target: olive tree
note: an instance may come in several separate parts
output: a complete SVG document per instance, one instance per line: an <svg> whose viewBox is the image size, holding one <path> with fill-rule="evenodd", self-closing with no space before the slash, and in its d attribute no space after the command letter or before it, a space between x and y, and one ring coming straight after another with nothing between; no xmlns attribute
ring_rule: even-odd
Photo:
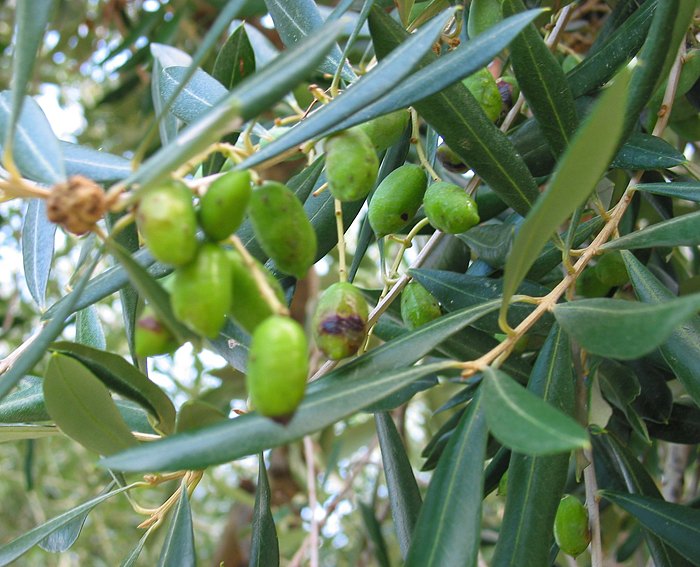
<svg viewBox="0 0 700 567"><path fill-rule="evenodd" d="M700 129L695 1L525 2L521 0L315 2L311 0L85 3L90 19L52 0L20 1L8 8L5 90L0 93L1 191L9 228L20 221L22 267L4 260L3 270L22 276L21 318L6 318L5 357L0 363L0 435L5 447L26 445L26 458L12 451L13 478L25 471L28 487L15 482L2 490L21 508L32 487L33 451L57 447L55 463L79 461L84 469L59 465L80 496L49 518L7 527L0 541L0 563L49 560L47 553L87 548L82 560L183 566L205 561L230 565L370 564L415 566L609 564L700 565L697 446L700 437L700 295L697 291L700 186L695 151ZM77 142L58 139L54 117L37 102L43 84L78 83L87 124ZM87 518L107 529L117 509L121 532L112 550L94 549L79 535ZM223 530L222 507L248 506L250 515ZM204 530L206 523L217 525L218 552ZM81 469L104 490L90 494Z"/></svg>

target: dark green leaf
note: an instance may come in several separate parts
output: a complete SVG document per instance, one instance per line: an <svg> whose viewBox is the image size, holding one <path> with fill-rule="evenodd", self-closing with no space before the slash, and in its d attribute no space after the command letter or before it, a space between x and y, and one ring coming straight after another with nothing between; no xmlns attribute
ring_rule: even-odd
<svg viewBox="0 0 700 567"><path fill-rule="evenodd" d="M685 182L662 183L654 183L642 184L635 186L638 190L666 196L675 197L688 200L695 202L700 202L700 182L684 181Z"/></svg>
<svg viewBox="0 0 700 567"><path fill-rule="evenodd" d="M218 81L223 84L226 89L230 90L236 86L242 80L255 72L255 55L247 35L243 24L239 24L231 34L224 45L219 51L216 58L212 72L213 77Z"/></svg>
<svg viewBox="0 0 700 567"><path fill-rule="evenodd" d="M641 230L630 233L606 243L600 248L608 250L634 249L666 246L670 247L679 246L693 246L700 243L700 211L696 211L651 225Z"/></svg>
<svg viewBox="0 0 700 567"><path fill-rule="evenodd" d="M639 495L626 494L610 491L602 491L601 495L622 508L632 515L644 526L666 542L687 559L697 565L700 561L700 548L697 544L700 534L700 511L689 507Z"/></svg>
<svg viewBox="0 0 700 567"><path fill-rule="evenodd" d="M50 417L47 412L44 404L43 395L42 382L39 378L33 377L27 377L22 383L29 381L28 385L19 389L6 397L0 403L0 423L30 423L46 421L50 421Z"/></svg>
<svg viewBox="0 0 700 567"><path fill-rule="evenodd" d="M414 530L413 538L405 567L460 567L477 565L477 556L480 545L481 521L481 506L483 495L483 462L485 457L487 430L483 407L478 394L468 406L448 444L433 475Z"/></svg>
<svg viewBox="0 0 700 567"><path fill-rule="evenodd" d="M158 562L158 567L194 567L196 563L195 549L193 527L187 487L183 481L180 488L180 497L173 513Z"/></svg>
<svg viewBox="0 0 700 567"><path fill-rule="evenodd" d="M509 566L526 567L537 567L547 564L551 545L553 541L553 523L568 473L569 454L535 457L512 452L508 469L507 496L503 520L492 563L493 567ZM555 325L539 354L527 389L568 415L573 415L575 403L575 382L571 351L568 338L560 328Z"/></svg>
<svg viewBox="0 0 700 567"><path fill-rule="evenodd" d="M387 549L386 542L382 533L381 526L371 505L365 503L360 500L359 506L364 525L367 532L370 543L370 549L373 556L380 567L390 567L389 559Z"/></svg>
<svg viewBox="0 0 700 567"><path fill-rule="evenodd" d="M617 148L622 131L625 104L631 75L630 69L624 69L618 75L612 86L603 94L586 120L578 130L576 135L560 162L547 188L525 219L516 237L504 271L503 302L501 313L505 316L511 298L550 237L575 209L585 202L606 170Z"/></svg>
<svg viewBox="0 0 700 567"><path fill-rule="evenodd" d="M60 515L29 531L0 547L0 564L6 565L20 557L34 546L43 540L52 533L96 506L102 502L115 495L134 488L130 485L125 487L119 488L106 494L103 494Z"/></svg>
<svg viewBox="0 0 700 567"><path fill-rule="evenodd" d="M104 455L118 452L136 444L136 441L120 414L106 387L84 366L76 360L67 356L54 353L51 357L44 378L44 399L48 413L64 433L91 450Z"/></svg>
<svg viewBox="0 0 700 567"><path fill-rule="evenodd" d="M422 502L421 496L403 443L390 414L385 412L377 412L375 416L375 421L389 498L393 520L402 557L406 558L410 547L413 530L419 514Z"/></svg>
<svg viewBox="0 0 700 567"><path fill-rule="evenodd" d="M258 482L253 513L251 546L249 563L249 567L273 567L279 565L279 544L275 525L271 510L271 493L263 456L259 454L259 469Z"/></svg>
<svg viewBox="0 0 700 567"><path fill-rule="evenodd" d="M501 269L504 265L512 244L516 229L516 225L508 222L496 222L477 226L458 236L462 241L466 243L474 254L479 258L491 266L497 269Z"/></svg>
<svg viewBox="0 0 700 567"><path fill-rule="evenodd" d="M661 138L635 131L617 154L611 165L616 168L637 169L649 170L675 167L684 164L686 160L682 153L670 144Z"/></svg>
<svg viewBox="0 0 700 567"><path fill-rule="evenodd" d="M666 362L683 385L696 404L700 404L700 321L697 317L693 317L672 331L670 337L661 347L661 352ZM623 250L621 253L625 262L632 284L639 299L648 304L655 304L671 300L674 296L654 275L629 252Z"/></svg>
<svg viewBox="0 0 700 567"><path fill-rule="evenodd" d="M76 359L92 371L96 377L104 383L107 387L120 395L137 403L149 411L156 421L155 426L160 430L167 434L174 430L175 418L175 409L169 398L162 390L137 368L120 356L113 353L92 348L88 346L67 342L59 342L52 345L51 349Z"/></svg>
<svg viewBox="0 0 700 567"><path fill-rule="evenodd" d="M599 381L601 391L609 402L623 413L631 427L649 444L651 443L646 427L644 423L632 405L641 393L641 387L634 372L630 369L615 361L606 359L597 367L596 376Z"/></svg>
<svg viewBox="0 0 700 567"><path fill-rule="evenodd" d="M570 417L524 388L501 371L489 367L484 370L484 408L491 433L503 444L513 450L527 455L536 456L547 455L589 446L588 434L579 424Z"/></svg>
<svg viewBox="0 0 700 567"><path fill-rule="evenodd" d="M674 443L694 445L700 443L700 411L697 407L684 405L678 403L674 403L670 414L666 422L662 424L649 421L647 425L648 430L651 437Z"/></svg>
<svg viewBox="0 0 700 567"><path fill-rule="evenodd" d="M654 304L606 298L584 299L555 306L553 310L556 319L572 338L590 353L620 359L634 359L650 352L668 340L672 333L683 323L692 317L700 308L700 293Z"/></svg>

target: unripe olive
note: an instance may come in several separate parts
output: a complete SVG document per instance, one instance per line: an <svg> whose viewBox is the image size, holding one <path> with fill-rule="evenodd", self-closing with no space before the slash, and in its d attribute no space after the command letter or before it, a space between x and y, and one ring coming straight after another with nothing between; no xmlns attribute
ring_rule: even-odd
<svg viewBox="0 0 700 567"><path fill-rule="evenodd" d="M174 314L178 319L203 336L213 339L217 336L225 321L225 317L231 306L232 294L232 271L231 262L225 250L215 243L204 243L192 263L176 269L172 285L171 302Z"/></svg>
<svg viewBox="0 0 700 567"><path fill-rule="evenodd" d="M611 286L604 283L599 279L597 271L592 267L587 267L576 280L576 293L581 296L590 298L605 297L608 293Z"/></svg>
<svg viewBox="0 0 700 567"><path fill-rule="evenodd" d="M463 83L480 104L485 113L492 122L495 122L500 116L502 108L502 101L501 94L495 79L486 67L463 80Z"/></svg>
<svg viewBox="0 0 700 567"><path fill-rule="evenodd" d="M466 231L479 223L480 219L475 201L459 186L446 182L437 182L428 187L423 202L425 213L431 225L444 232L452 234L458 234Z"/></svg>
<svg viewBox="0 0 700 567"><path fill-rule="evenodd" d="M497 489L497 495L503 496L503 497L507 496L508 473L507 469L499 481Z"/></svg>
<svg viewBox="0 0 700 567"><path fill-rule="evenodd" d="M188 187L181 182L172 180L145 193L138 206L136 218L139 229L148 248L157 260L176 266L181 266L191 262L197 251L196 231L197 227L196 215L192 201L192 194Z"/></svg>
<svg viewBox="0 0 700 567"><path fill-rule="evenodd" d="M407 110L402 109L379 117L359 125L357 128L361 129L370 139L376 151L383 151L397 142L407 127L410 115Z"/></svg>
<svg viewBox="0 0 700 567"><path fill-rule="evenodd" d="M302 279L314 262L317 249L317 240L316 235L301 203L289 188L278 182L267 182L252 192L250 206L250 218L256 238L264 251L275 263L280 271Z"/></svg>
<svg viewBox="0 0 700 567"><path fill-rule="evenodd" d="M357 128L353 128L329 137L325 141L324 145L326 153L326 175L329 189L334 198L344 202L354 201L364 199L373 187L376 180L379 166L377 155L370 139L363 131Z"/></svg>
<svg viewBox="0 0 700 567"><path fill-rule="evenodd" d="M308 374L308 346L304 331L300 324L290 318L276 315L268 318L258 326L252 336L249 351L246 382L249 396L253 406L260 414L284 423L290 419L303 398Z"/></svg>
<svg viewBox="0 0 700 567"><path fill-rule="evenodd" d="M410 281L401 293L401 317L406 327L410 329L414 329L423 325L441 316L441 311L439 303L431 293L421 284L415 281Z"/></svg>
<svg viewBox="0 0 700 567"><path fill-rule="evenodd" d="M556 542L560 549L571 556L576 557L582 553L588 546L591 540L588 513L586 507L575 497L571 495L566 495L561 500L555 517L554 528L554 534Z"/></svg>
<svg viewBox="0 0 700 567"><path fill-rule="evenodd" d="M599 280L604 284L610 287L617 287L623 285L629 281L628 273L623 259L620 252L614 251L603 255L597 262L594 269Z"/></svg>
<svg viewBox="0 0 700 567"><path fill-rule="evenodd" d="M324 292L320 298L313 317L312 324L314 339L320 350L331 360L340 360L356 353L364 341L366 334L366 328L368 317L368 309L366 301L360 291L351 283L339 282L332 285Z"/></svg>
<svg viewBox="0 0 700 567"><path fill-rule="evenodd" d="M176 338L160 319L150 306L146 306L143 312L137 321L134 330L134 345L137 356L142 357L154 356L171 353L179 347L179 343Z"/></svg>
<svg viewBox="0 0 700 567"><path fill-rule="evenodd" d="M437 158L446 170L457 173L463 173L467 171L468 167L464 162L450 147L445 144L441 144L437 149Z"/></svg>
<svg viewBox="0 0 700 567"><path fill-rule="evenodd" d="M236 250L229 250L228 254L232 265L232 272L234 296L232 302L230 313L237 323L251 334L259 324L274 313L271 307L261 294L253 274L244 261L241 255ZM268 283L280 301L285 302L284 293L278 280L257 260L253 259L257 267L265 276Z"/></svg>
<svg viewBox="0 0 700 567"><path fill-rule="evenodd" d="M395 233L407 225L410 220L414 217L421 204L427 185L427 176L420 166L413 164L404 164L385 177L377 188L370 202L368 213L369 222L375 233L379 236Z"/></svg>
<svg viewBox="0 0 700 567"><path fill-rule="evenodd" d="M200 226L211 240L220 241L225 239L238 229L244 219L251 193L251 177L249 171L231 171L216 179L210 186L200 200L199 217Z"/></svg>

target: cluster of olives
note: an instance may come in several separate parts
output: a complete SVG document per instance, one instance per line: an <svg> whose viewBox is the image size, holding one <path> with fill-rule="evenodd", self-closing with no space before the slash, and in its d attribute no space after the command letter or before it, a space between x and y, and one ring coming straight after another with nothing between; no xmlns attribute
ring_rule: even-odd
<svg viewBox="0 0 700 567"><path fill-rule="evenodd" d="M175 317L198 334L210 338L217 337L228 315L252 335L249 356L247 382L252 404L264 415L283 420L293 412L303 396L308 370L307 344L303 328L291 318L277 315L274 308L261 292L255 272L266 280L267 286L281 303L285 295L277 279L259 262L221 244L233 234L248 214L258 242L280 271L301 278L313 264L316 253L316 235L299 201L289 188L280 183L270 182L253 189L249 171L231 171L211 183L195 210L191 190L181 181L171 181L149 191L142 197L137 210L137 224L146 245L157 260L174 266L174 275L169 283L170 299ZM135 333L136 353L142 357L172 352L178 345L177 340L148 306L138 322ZM200 244L196 235L199 225L207 239Z"/></svg>

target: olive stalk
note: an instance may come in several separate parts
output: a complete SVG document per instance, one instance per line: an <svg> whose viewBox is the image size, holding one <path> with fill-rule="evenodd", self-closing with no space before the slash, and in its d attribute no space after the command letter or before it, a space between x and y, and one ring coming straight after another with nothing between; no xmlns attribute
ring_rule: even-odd
<svg viewBox="0 0 700 567"><path fill-rule="evenodd" d="M342 202L338 199L334 199L335 215L338 241L337 245L339 257L338 278L339 282L347 282L346 250L345 246L344 229L342 210Z"/></svg>

